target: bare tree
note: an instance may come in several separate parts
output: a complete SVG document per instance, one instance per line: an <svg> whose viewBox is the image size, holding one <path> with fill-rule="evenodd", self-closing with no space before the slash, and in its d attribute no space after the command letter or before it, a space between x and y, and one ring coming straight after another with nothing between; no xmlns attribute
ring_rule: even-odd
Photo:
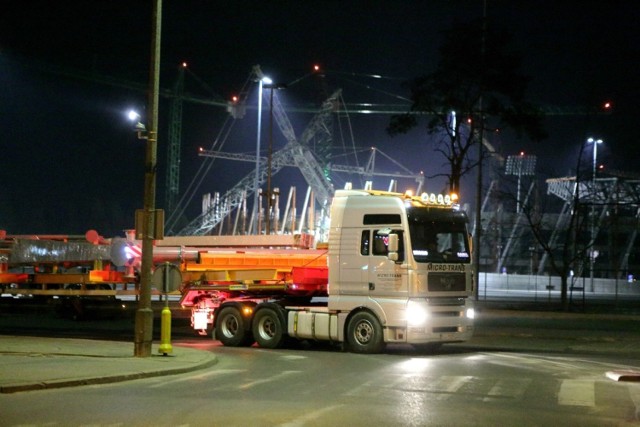
<svg viewBox="0 0 640 427"><path fill-rule="evenodd" d="M575 177L560 178L546 181L554 181L565 189L563 197L565 204L555 224L545 224L542 212L532 201L528 201L522 205L522 212L527 222L533 236L545 255L551 270L560 277L561 285L561 305L564 310L569 310L569 294L570 282L580 276L592 253L594 242L593 236L590 236L589 229L594 220L592 206L596 197L596 189L592 186L587 186L584 177L588 174L581 167L581 160L584 149L584 143L579 151ZM549 229L553 230L552 234L546 233ZM595 182L594 178L588 182Z"/></svg>
<svg viewBox="0 0 640 427"><path fill-rule="evenodd" d="M412 104L410 110L404 114L392 116L387 131L392 134L404 133L417 125L419 118L426 116L428 133L437 136L435 150L442 154L449 166L447 176L451 191L459 191L461 178L478 163L470 157L471 148L479 142L483 127L494 128L509 127L538 141L546 136L541 124L542 116L536 108L524 98L529 79L520 72L520 56L510 48L510 36L506 31L498 30L488 31L482 20L469 23L457 25L444 33L444 41L439 50L439 61L435 72L415 78L410 84Z"/></svg>
<svg viewBox="0 0 640 427"><path fill-rule="evenodd" d="M549 234L544 231L556 227L556 224L545 224L543 215L536 207L529 202L523 204L522 211L533 236L540 247L545 254L552 271L560 277L561 285L561 303L563 310L568 310L569 306L568 292L569 288L569 280L573 277L572 272L576 271L576 266L584 262L585 254L587 250L585 243L581 237L587 229L587 216L583 214L583 207L580 202L577 190L570 204L566 206L568 210L566 224L555 230L556 238L551 240Z"/></svg>

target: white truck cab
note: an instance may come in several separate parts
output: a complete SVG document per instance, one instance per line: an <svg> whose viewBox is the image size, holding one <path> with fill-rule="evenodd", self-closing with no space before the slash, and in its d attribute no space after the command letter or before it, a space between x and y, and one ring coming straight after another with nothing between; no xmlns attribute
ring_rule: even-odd
<svg viewBox="0 0 640 427"><path fill-rule="evenodd" d="M473 332L472 273L470 240L467 228L467 217L453 203L434 196L411 197L396 193L359 190L338 190L332 202L328 258L329 277L328 288L328 302L326 310L314 310L289 316L296 325L302 325L301 317L322 318L323 325L334 325L335 337L331 333L323 334L310 318L303 323L313 329L313 338L329 339L347 343L352 351L368 353L380 351L385 343L406 343L426 347L435 347L443 343L469 340ZM289 322L289 334L301 338L311 338L309 331L303 331Z"/></svg>

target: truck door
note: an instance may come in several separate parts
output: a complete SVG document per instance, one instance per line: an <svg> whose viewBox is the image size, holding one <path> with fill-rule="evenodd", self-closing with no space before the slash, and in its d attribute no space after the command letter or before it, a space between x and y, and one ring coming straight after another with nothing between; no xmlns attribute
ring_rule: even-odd
<svg viewBox="0 0 640 427"><path fill-rule="evenodd" d="M363 231L360 229L343 229L340 244L340 260L339 264L340 272L338 283L332 283L331 291L333 295L339 294L346 295L357 295L364 296L368 295L368 288L369 244L369 230Z"/></svg>
<svg viewBox="0 0 640 427"><path fill-rule="evenodd" d="M376 298L385 297L399 297L406 298L408 294L408 271L405 253L404 235L402 230L392 230L392 233L398 234L398 260L394 261L388 258L388 246L389 238L388 233L380 233L380 229L373 229L370 234L371 238L370 242L371 252L369 258L368 273L368 279L369 295Z"/></svg>

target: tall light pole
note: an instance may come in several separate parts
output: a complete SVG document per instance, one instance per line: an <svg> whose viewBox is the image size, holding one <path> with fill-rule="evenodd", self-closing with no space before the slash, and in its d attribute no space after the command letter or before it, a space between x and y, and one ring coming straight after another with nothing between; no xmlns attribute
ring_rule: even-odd
<svg viewBox="0 0 640 427"><path fill-rule="evenodd" d="M596 227L595 210L596 184L597 154L597 146L604 141L601 139L588 138L587 142L593 145L592 181L591 208L591 232L590 247L589 251L590 255L590 282L591 292L594 292L594 273L595 253Z"/></svg>
<svg viewBox="0 0 640 427"><path fill-rule="evenodd" d="M273 202L272 198L273 194L271 182L272 174L273 135L273 123L274 117L273 104L274 90L283 89L287 86L283 84L277 84L269 83L264 85L264 88L270 89L270 111L269 134L269 140L267 162L267 186L266 197L267 197L265 221L266 221L266 233L268 236L271 232L271 210Z"/></svg>
<svg viewBox="0 0 640 427"><path fill-rule="evenodd" d="M263 84L272 84L272 80L266 76L259 80L258 81L259 85L258 104L257 138L256 145L256 162L254 184L254 193L253 219L255 222L256 235L260 232L258 224L259 208L258 210L259 200L259 188L260 166L260 156L261 134L262 109ZM252 229L248 231L251 233L253 226Z"/></svg>
<svg viewBox="0 0 640 427"><path fill-rule="evenodd" d="M517 156L508 156L506 161L505 172L508 175L517 175L518 177L517 187L516 212L518 215L521 211L521 204L520 200L521 186L521 179L523 175L530 176L535 174L535 170L537 157L533 155L526 155L522 152Z"/></svg>
<svg viewBox="0 0 640 427"><path fill-rule="evenodd" d="M151 285L153 261L153 240L156 233L155 226L156 222L155 199L156 185L158 110L159 86L160 54L162 0L154 0L152 16L152 32L150 78L148 100L148 130L146 140L144 199L144 207L142 213L142 222L136 234L142 234L142 252L138 308L135 317L135 329L134 356L141 357L151 357L153 322L153 311L151 307Z"/></svg>
<svg viewBox="0 0 640 427"><path fill-rule="evenodd" d="M477 302L479 299L479 284L481 256L480 255L481 247L482 225L482 183L483 179L482 174L484 151L483 147L484 129L485 121L483 107L483 95L481 86L480 99L479 97L478 107L480 123L478 150L478 165L476 189L475 234L473 245L474 285L475 283L474 297ZM484 79L486 32L487 18L487 0L484 0L483 5L481 51L480 77Z"/></svg>

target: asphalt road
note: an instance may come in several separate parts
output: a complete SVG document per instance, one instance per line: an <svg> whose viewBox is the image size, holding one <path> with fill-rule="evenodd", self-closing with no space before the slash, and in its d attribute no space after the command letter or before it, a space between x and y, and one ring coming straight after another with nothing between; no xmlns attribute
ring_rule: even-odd
<svg viewBox="0 0 640 427"><path fill-rule="evenodd" d="M445 346L436 352L419 352L407 345L389 346L382 355L361 355L342 352L333 346L305 344L273 351L256 348L227 348L207 337L196 337L189 328L188 313L175 308L172 332L174 345L214 352L218 360L216 366L191 373L117 383L0 396L3 425L163 425L288 426L321 425L518 425L615 426L640 424L640 383L615 382L606 377L608 370L640 370L640 317L629 311L611 313L601 310L596 313L518 310L514 306L481 304L475 334L470 342ZM132 341L135 306L97 311L82 321L63 316L50 304L34 304L28 301L0 303L0 334ZM154 325L158 338L160 323L156 318Z"/></svg>
<svg viewBox="0 0 640 427"><path fill-rule="evenodd" d="M605 377L606 371L639 366L613 357L560 354L551 352L493 351L446 346L434 354L419 354L407 346L393 346L384 354L364 355L342 352L326 346L299 349L265 350L258 348L229 348L209 339L190 339L174 341L176 346L186 346L215 353L218 363L208 368L183 374L113 383L0 395L1 424L7 426L95 425L160 426L392 426L541 426L556 425L590 427L638 425L638 409L640 405L640 384L614 382Z"/></svg>

